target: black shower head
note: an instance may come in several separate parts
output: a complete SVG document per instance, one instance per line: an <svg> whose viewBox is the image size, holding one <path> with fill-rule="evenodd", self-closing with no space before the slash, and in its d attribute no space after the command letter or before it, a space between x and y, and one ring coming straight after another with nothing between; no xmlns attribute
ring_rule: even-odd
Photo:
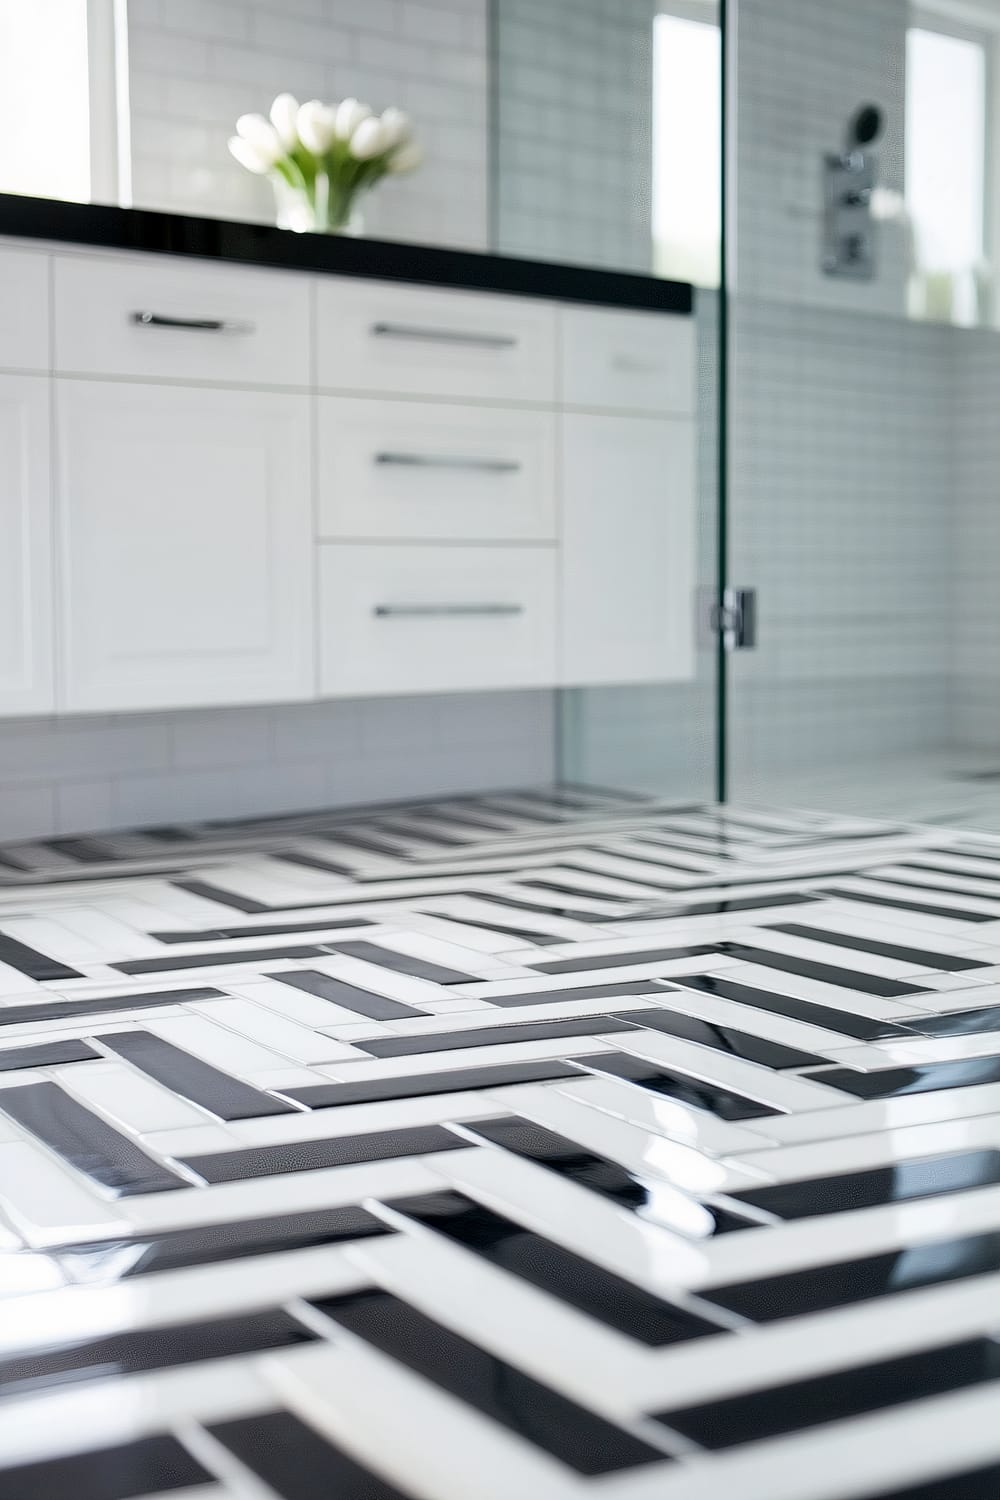
<svg viewBox="0 0 1000 1500"><path fill-rule="evenodd" d="M882 132L884 125L883 111L876 104L863 104L858 107L849 118L846 137L846 150L851 151L871 145Z"/></svg>

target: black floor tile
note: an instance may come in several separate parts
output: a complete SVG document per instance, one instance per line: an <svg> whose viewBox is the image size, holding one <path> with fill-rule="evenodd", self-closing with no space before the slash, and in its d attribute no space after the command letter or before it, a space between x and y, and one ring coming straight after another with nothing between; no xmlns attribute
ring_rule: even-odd
<svg viewBox="0 0 1000 1500"><path fill-rule="evenodd" d="M174 1437L154 1436L116 1447L93 1450L71 1456L41 1461L0 1470L0 1500L90 1500L135 1500L139 1497L211 1483L213 1478Z"/></svg>
<svg viewBox="0 0 1000 1500"><path fill-rule="evenodd" d="M512 1365L454 1333L385 1291L369 1291L317 1301L316 1306L332 1319L429 1380L581 1474L600 1475L667 1460L664 1453L589 1411Z"/></svg>
<svg viewBox="0 0 1000 1500"><path fill-rule="evenodd" d="M128 1137L114 1129L94 1113L71 1098L57 1083L47 1081L0 1090L0 1107L25 1130L42 1142L69 1164L117 1196L124 1196L187 1188L187 1181L145 1153Z"/></svg>
<svg viewBox="0 0 1000 1500"><path fill-rule="evenodd" d="M673 982L681 988L705 993L814 1025L861 1041L898 1040L915 1040L914 1033L908 1029L890 1022L873 1020L861 1015L732 981L722 977L701 975L697 976L680 976Z"/></svg>
<svg viewBox="0 0 1000 1500"><path fill-rule="evenodd" d="M47 1066L98 1059L102 1056L84 1041L68 1040L22 1046L0 1051L0 1072Z"/></svg>
<svg viewBox="0 0 1000 1500"><path fill-rule="evenodd" d="M920 1399L1000 1379L1000 1345L988 1337L971 1340L798 1381L684 1409L656 1413L656 1418L707 1449L722 1449L921 1400Z"/></svg>
<svg viewBox="0 0 1000 1500"><path fill-rule="evenodd" d="M616 1013L617 1018L662 1033L777 1070L822 1065L827 1059L761 1037L712 1022L699 1020L679 1012L658 1008Z"/></svg>
<svg viewBox="0 0 1000 1500"><path fill-rule="evenodd" d="M994 1057L935 1063L909 1068L897 1068L863 1073L847 1068L832 1069L819 1073L807 1075L861 1099L878 1099L988 1084L1000 1082L1000 1056Z"/></svg>
<svg viewBox="0 0 1000 1500"><path fill-rule="evenodd" d="M908 980L888 980L862 971L850 970L738 942L722 941L717 946L717 950L740 961L794 974L849 990L884 998L930 992L925 988Z"/></svg>
<svg viewBox="0 0 1000 1500"><path fill-rule="evenodd" d="M104 1240L72 1244L53 1252L76 1281L94 1283L123 1280L133 1276L307 1248L388 1234L385 1224L364 1209L349 1205L248 1220L227 1221L122 1240Z"/></svg>
<svg viewBox="0 0 1000 1500"><path fill-rule="evenodd" d="M636 1028L632 1023L601 1015L559 1020L504 1024L438 1033L423 1032L411 1035L358 1041L354 1045L375 1057L393 1057L531 1042L583 1036L594 1037L617 1032L635 1032Z"/></svg>
<svg viewBox="0 0 1000 1500"><path fill-rule="evenodd" d="M699 1239L722 1233L756 1227L756 1222L725 1209L684 1201L668 1202L663 1193L657 1193L658 1178L641 1179L617 1163L590 1150L576 1142L519 1117L506 1117L468 1122L466 1128L474 1135L532 1161L636 1214L686 1237Z"/></svg>
<svg viewBox="0 0 1000 1500"><path fill-rule="evenodd" d="M418 1073L410 1075L307 1086L287 1090L289 1096L313 1109L343 1106L507 1086L515 1084L581 1078L580 1070L561 1060L537 1060L491 1066L458 1068L435 1073Z"/></svg>
<svg viewBox="0 0 1000 1500"><path fill-rule="evenodd" d="M101 1043L168 1089L224 1120L247 1119L295 1112L292 1106L210 1065L194 1055L147 1032L137 1030L102 1034Z"/></svg>
<svg viewBox="0 0 1000 1500"><path fill-rule="evenodd" d="M607 1074L710 1113L723 1120L736 1121L774 1116L784 1111L733 1091L627 1054L606 1053L594 1054L587 1062L588 1067L601 1074Z"/></svg>
<svg viewBox="0 0 1000 1500"><path fill-rule="evenodd" d="M363 941L329 944L330 951L364 961L384 968L443 985L469 982L474 976L408 955L380 944Z"/></svg>
<svg viewBox="0 0 1000 1500"><path fill-rule="evenodd" d="M1000 1233L990 1233L910 1247L882 1254L818 1266L743 1283L719 1286L701 1292L702 1299L758 1322L770 1322L854 1304L890 1295L1000 1271Z"/></svg>
<svg viewBox="0 0 1000 1500"><path fill-rule="evenodd" d="M390 1020L422 1015L422 1011L395 999L383 996L317 971L305 970L276 972L266 976L273 981L291 986L371 1019Z"/></svg>
<svg viewBox="0 0 1000 1500"><path fill-rule="evenodd" d="M391 1485L291 1413L284 1411L274 1411L212 1425L208 1431L283 1500L407 1500L413 1492L404 1492Z"/></svg>
<svg viewBox="0 0 1000 1500"><path fill-rule="evenodd" d="M902 1162L881 1168L771 1185L734 1194L734 1198L789 1220L901 1202L1000 1184L1000 1150L983 1150L932 1156Z"/></svg>
<svg viewBox="0 0 1000 1500"><path fill-rule="evenodd" d="M959 972L988 966L983 961L968 957L952 956L938 951L907 947L825 929L794 923L767 924L767 930L778 931L805 939L871 954L921 966L925 971Z"/></svg>
<svg viewBox="0 0 1000 1500"><path fill-rule="evenodd" d="M233 1182L260 1177L467 1148L468 1143L441 1126L427 1126L395 1131L376 1132L247 1148L241 1151L218 1152L184 1159L186 1165L209 1183Z"/></svg>
<svg viewBox="0 0 1000 1500"><path fill-rule="evenodd" d="M720 1332L719 1326L673 1305L458 1192L444 1192L391 1201L388 1205L479 1255L494 1266L524 1280L625 1335L651 1347L662 1347Z"/></svg>
<svg viewBox="0 0 1000 1500"><path fill-rule="evenodd" d="M39 1350L0 1360L0 1397L8 1398L65 1384L138 1373L293 1346L315 1339L316 1335L283 1311L272 1310L219 1319L126 1331L96 1339L70 1340L62 1347Z"/></svg>

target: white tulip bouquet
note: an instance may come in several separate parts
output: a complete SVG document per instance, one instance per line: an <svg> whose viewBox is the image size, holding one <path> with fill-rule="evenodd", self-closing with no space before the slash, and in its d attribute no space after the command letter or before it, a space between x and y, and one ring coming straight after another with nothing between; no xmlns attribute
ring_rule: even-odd
<svg viewBox="0 0 1000 1500"><path fill-rule="evenodd" d="M295 230L341 233L350 228L357 200L386 174L410 172L420 164L423 152L412 140L409 118L398 108L388 108L378 117L368 106L351 97L333 106L314 100L301 104L289 93L276 96L267 119L259 114L245 114L236 121L236 134L228 140L231 153L249 172L270 177L277 197L279 225Z"/></svg>

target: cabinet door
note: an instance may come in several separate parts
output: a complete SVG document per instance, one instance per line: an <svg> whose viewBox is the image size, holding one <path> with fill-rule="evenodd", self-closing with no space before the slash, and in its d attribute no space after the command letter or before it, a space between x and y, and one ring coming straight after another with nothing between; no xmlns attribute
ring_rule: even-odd
<svg viewBox="0 0 1000 1500"><path fill-rule="evenodd" d="M361 399L322 396L318 398L319 526L323 538L407 540L555 540L555 415L550 412L411 400Z"/></svg>
<svg viewBox="0 0 1000 1500"><path fill-rule="evenodd" d="M385 695L551 686L555 679L555 549L551 547L376 545L336 543L319 548L321 690L331 696Z"/></svg>
<svg viewBox="0 0 1000 1500"><path fill-rule="evenodd" d="M308 398L304 396L59 379L56 383L64 594L65 707L69 709L134 709L306 698L314 693Z"/></svg>
<svg viewBox="0 0 1000 1500"><path fill-rule="evenodd" d="M0 714L48 713L54 709L52 645L51 508L49 464L49 381L42 376L0 376L0 534L4 540L0 550Z"/></svg>
<svg viewBox="0 0 1000 1500"><path fill-rule="evenodd" d="M51 256L37 249L17 249L4 247L0 252L0 366L9 369L39 371L48 370L50 363L49 339L50 335L49 288Z"/></svg>
<svg viewBox="0 0 1000 1500"><path fill-rule="evenodd" d="M563 415L562 578L561 657L564 684L621 683L685 680L694 676L695 506L694 423L686 419L567 414Z"/></svg>
<svg viewBox="0 0 1000 1500"><path fill-rule="evenodd" d="M453 290L339 277L320 277L317 283L317 369L319 387L346 391L450 397L459 401L484 398L507 401L551 403L555 395L555 309L542 301L463 290Z"/></svg>
<svg viewBox="0 0 1000 1500"><path fill-rule="evenodd" d="M696 352L694 319L688 316L593 308L567 307L561 311L561 389L564 406L602 407L625 412L653 412L677 415L693 415L696 403Z"/></svg>

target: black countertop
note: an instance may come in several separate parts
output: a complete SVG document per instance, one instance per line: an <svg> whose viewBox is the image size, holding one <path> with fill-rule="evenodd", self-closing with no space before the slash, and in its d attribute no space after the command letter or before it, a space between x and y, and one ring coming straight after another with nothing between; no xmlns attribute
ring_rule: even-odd
<svg viewBox="0 0 1000 1500"><path fill-rule="evenodd" d="M188 216L174 213L0 194L0 235L201 258L297 271L365 277L686 315L693 309L692 285L634 273L408 243L307 233L298 234L268 225Z"/></svg>

